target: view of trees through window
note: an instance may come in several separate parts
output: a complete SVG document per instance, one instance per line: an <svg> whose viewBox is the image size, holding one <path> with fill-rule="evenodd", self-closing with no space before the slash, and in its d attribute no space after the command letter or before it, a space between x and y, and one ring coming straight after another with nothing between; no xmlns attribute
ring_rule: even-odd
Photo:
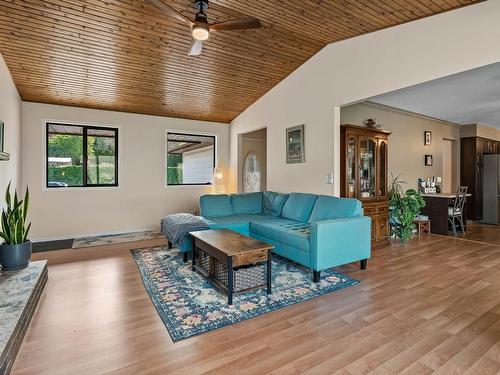
<svg viewBox="0 0 500 375"><path fill-rule="evenodd" d="M167 133L167 156L166 165L167 169L166 174L167 185L199 185L212 183L215 164L215 137L202 135L173 133Z"/></svg>
<svg viewBox="0 0 500 375"><path fill-rule="evenodd" d="M107 186L117 186L117 158L118 130L114 129L49 123L47 127L47 187Z"/></svg>

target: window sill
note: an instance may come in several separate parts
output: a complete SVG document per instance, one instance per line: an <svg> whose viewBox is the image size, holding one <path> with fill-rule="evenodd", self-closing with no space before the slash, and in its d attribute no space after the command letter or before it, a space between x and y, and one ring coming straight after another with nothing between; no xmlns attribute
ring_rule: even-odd
<svg viewBox="0 0 500 375"><path fill-rule="evenodd" d="M213 184L208 185L204 184L195 185L197 184L190 185L192 184L187 184L185 185L165 185L164 188L165 190L172 189L180 189L185 188L192 189L190 188L207 189L211 189L213 188Z"/></svg>
<svg viewBox="0 0 500 375"><path fill-rule="evenodd" d="M54 188L44 187L43 186L42 191L46 192L46 191L50 192L55 191L66 191L64 192L73 191L85 191L116 190L121 190L121 186L88 186L82 187L84 186L80 187L52 187Z"/></svg>

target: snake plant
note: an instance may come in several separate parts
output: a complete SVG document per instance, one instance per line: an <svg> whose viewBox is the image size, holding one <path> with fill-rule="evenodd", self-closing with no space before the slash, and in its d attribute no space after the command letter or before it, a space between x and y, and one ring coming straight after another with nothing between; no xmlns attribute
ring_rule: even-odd
<svg viewBox="0 0 500 375"><path fill-rule="evenodd" d="M23 201L18 198L17 191L14 191L13 197L10 192L11 183L9 182L5 195L6 207L2 210L1 219L1 226L0 237L4 239L5 245L15 245L23 243L27 241L28 235L31 226L31 222L26 226L27 215L29 200L29 191L27 187Z"/></svg>

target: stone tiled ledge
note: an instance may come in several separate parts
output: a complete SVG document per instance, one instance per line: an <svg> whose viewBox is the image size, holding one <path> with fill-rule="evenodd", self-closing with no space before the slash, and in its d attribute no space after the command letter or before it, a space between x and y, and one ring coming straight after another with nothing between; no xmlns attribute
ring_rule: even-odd
<svg viewBox="0 0 500 375"><path fill-rule="evenodd" d="M13 364L39 300L48 277L47 270L47 260L31 262L29 266L23 270L8 272L0 271L0 374L8 374Z"/></svg>

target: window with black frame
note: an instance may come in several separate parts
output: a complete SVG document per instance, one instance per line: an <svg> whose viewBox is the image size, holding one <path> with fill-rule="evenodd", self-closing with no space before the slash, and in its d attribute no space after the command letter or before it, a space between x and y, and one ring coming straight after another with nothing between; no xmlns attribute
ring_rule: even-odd
<svg viewBox="0 0 500 375"><path fill-rule="evenodd" d="M167 132L166 146L167 150L166 155L166 182L168 186L183 185L211 185L213 180L213 176L215 165L216 140L215 136L192 134Z"/></svg>
<svg viewBox="0 0 500 375"><path fill-rule="evenodd" d="M46 130L46 186L50 188L73 187L95 187L118 186L118 129L113 128L55 123L46 123Z"/></svg>

